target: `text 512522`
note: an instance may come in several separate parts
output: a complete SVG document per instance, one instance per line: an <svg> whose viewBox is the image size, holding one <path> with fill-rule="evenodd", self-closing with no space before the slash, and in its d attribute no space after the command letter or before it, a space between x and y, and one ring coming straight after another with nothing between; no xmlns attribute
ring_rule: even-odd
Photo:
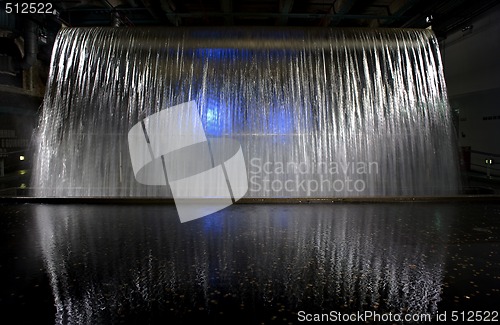
<svg viewBox="0 0 500 325"><path fill-rule="evenodd" d="M9 14L11 13L18 14L53 14L54 12L52 3L16 3L6 2L5 5L5 12Z"/></svg>

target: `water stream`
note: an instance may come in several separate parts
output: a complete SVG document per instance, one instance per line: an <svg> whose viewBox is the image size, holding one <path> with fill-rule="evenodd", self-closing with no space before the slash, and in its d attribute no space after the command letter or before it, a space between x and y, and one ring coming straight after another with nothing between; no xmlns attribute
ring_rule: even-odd
<svg viewBox="0 0 500 325"><path fill-rule="evenodd" d="M33 176L34 196L172 197L170 186L141 185L134 177L127 138L128 130L148 116L176 105L193 101L207 137L229 137L240 142L245 161L249 187L246 197L255 198L286 197L334 197L456 194L459 186L456 147L437 40L430 30L282 29L174 29L100 28L65 28L58 35L54 49L49 79L36 139L36 155Z"/></svg>
<svg viewBox="0 0 500 325"><path fill-rule="evenodd" d="M189 319L217 323L228 323L228 319L243 324L260 324L274 319L279 323L296 323L298 311L354 313L367 311L434 315L438 310L443 286L449 229L459 209L444 205L324 205L256 205L234 206L205 218L184 224L178 224L174 206L52 205L37 205L27 207L36 214L35 224L40 254L43 259L54 298L56 324L148 323L159 324L168 320L174 323L188 323Z"/></svg>

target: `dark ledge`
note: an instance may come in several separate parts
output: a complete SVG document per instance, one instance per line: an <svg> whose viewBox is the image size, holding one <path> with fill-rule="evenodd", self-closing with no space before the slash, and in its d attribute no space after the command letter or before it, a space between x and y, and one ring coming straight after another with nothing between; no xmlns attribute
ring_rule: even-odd
<svg viewBox="0 0 500 325"><path fill-rule="evenodd" d="M439 203L462 202L485 202L500 203L500 195L459 195L457 196L396 196L374 197L325 198L243 198L237 201L236 204L313 204L318 203L322 204L331 203L394 203L417 202L435 202ZM21 204L25 203L44 204L174 204L174 200L170 198L146 198L112 197L0 197L0 204ZM213 202L218 199L202 199L196 201L197 203L205 200ZM189 201L196 202L190 198Z"/></svg>

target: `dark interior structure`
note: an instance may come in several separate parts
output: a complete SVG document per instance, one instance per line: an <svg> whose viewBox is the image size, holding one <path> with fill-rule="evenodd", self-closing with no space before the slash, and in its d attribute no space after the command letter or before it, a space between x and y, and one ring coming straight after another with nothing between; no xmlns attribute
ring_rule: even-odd
<svg viewBox="0 0 500 325"><path fill-rule="evenodd" d="M0 275L2 283L0 320L28 324L186 324L202 322L217 324L296 324L308 321L396 323L499 321L500 290L500 2L493 0L69 0L32 3L0 0Z"/></svg>

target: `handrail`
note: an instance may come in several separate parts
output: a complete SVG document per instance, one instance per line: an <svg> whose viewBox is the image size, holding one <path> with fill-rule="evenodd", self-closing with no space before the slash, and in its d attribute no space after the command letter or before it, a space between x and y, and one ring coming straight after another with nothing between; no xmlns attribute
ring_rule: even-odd
<svg viewBox="0 0 500 325"><path fill-rule="evenodd" d="M475 166L481 168L489 168L494 171L500 171L500 168L488 167L489 166L493 166L491 165L487 165L477 164L471 163L471 166Z"/></svg>
<svg viewBox="0 0 500 325"><path fill-rule="evenodd" d="M471 153L487 155L487 156L496 157L500 157L500 154L497 154L486 152L475 150L470 150Z"/></svg>

